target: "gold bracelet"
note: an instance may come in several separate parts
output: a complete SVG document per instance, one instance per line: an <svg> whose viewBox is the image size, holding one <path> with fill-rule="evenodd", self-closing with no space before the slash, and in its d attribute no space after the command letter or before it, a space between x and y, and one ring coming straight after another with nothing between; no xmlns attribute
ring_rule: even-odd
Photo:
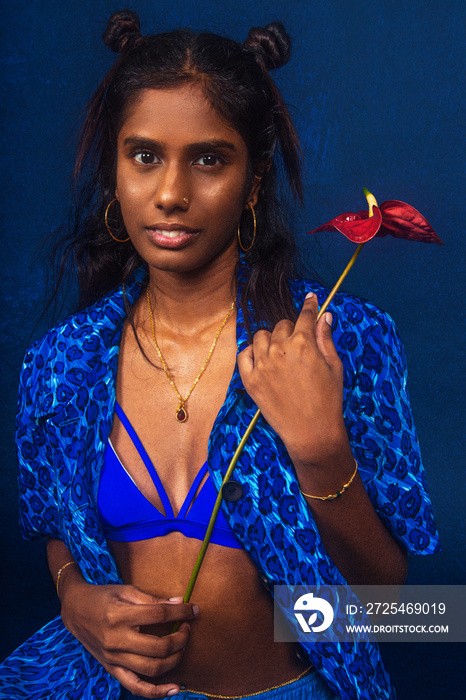
<svg viewBox="0 0 466 700"><path fill-rule="evenodd" d="M321 497L323 496L316 496L304 493L301 489L301 493L308 498L321 500L324 501L333 500L337 498L343 494L348 488L351 484L355 477L358 470L358 463L354 458L355 465L355 469L350 479L347 483L342 486L341 490L334 494L330 494L327 496Z"/></svg>
<svg viewBox="0 0 466 700"><path fill-rule="evenodd" d="M73 564L74 564L78 565L76 561L70 561L64 565L60 568L57 574L56 587L58 598L59 596L59 584L60 578L64 570L69 566Z"/></svg>

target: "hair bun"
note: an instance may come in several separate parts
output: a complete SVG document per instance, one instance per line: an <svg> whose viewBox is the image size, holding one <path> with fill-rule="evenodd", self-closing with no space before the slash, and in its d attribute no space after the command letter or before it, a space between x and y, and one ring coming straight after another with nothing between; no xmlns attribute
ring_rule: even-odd
<svg viewBox="0 0 466 700"><path fill-rule="evenodd" d="M128 45L141 36L140 29L140 24L138 15L134 11L128 10L122 10L114 13L110 16L107 27L103 35L104 42L109 48L118 53L123 51Z"/></svg>
<svg viewBox="0 0 466 700"><path fill-rule="evenodd" d="M262 59L267 70L278 68L284 65L288 62L290 56L291 42L290 38L282 24L278 22L269 23L266 27L255 27L250 30L244 45L255 49Z"/></svg>

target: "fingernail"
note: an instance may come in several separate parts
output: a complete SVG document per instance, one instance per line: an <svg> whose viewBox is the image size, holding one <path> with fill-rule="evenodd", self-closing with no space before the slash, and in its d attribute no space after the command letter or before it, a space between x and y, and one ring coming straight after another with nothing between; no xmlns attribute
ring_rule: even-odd
<svg viewBox="0 0 466 700"><path fill-rule="evenodd" d="M179 690L175 688L167 692L167 696L173 696L177 694L179 694Z"/></svg>
<svg viewBox="0 0 466 700"><path fill-rule="evenodd" d="M331 326L333 321L333 317L331 313L330 312L326 312L325 315L325 319L328 325Z"/></svg>
<svg viewBox="0 0 466 700"><path fill-rule="evenodd" d="M313 297L314 297L314 293L310 292L307 294L306 295L305 299L309 299Z"/></svg>
<svg viewBox="0 0 466 700"><path fill-rule="evenodd" d="M170 603L171 602L181 603L183 602L183 598L181 597L173 597L168 599Z"/></svg>
<svg viewBox="0 0 466 700"><path fill-rule="evenodd" d="M198 615L199 613L199 606L195 604L193 604L192 609L193 615Z"/></svg>

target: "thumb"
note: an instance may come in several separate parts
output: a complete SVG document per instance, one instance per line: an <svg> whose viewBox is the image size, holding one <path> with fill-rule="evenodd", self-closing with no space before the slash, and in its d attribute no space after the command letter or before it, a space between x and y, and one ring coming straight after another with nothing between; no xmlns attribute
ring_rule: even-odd
<svg viewBox="0 0 466 700"><path fill-rule="evenodd" d="M237 357L238 370L244 383L252 372L254 368L254 356L253 349L252 345L250 345L239 353Z"/></svg>
<svg viewBox="0 0 466 700"><path fill-rule="evenodd" d="M182 596L174 597L169 599L162 597L152 595L143 591L135 586L131 585L129 586L122 586L119 592L120 601L121 600L128 603L136 604L151 605L163 603L168 604L177 604L182 603L183 600Z"/></svg>
<svg viewBox="0 0 466 700"><path fill-rule="evenodd" d="M333 317L330 312L326 312L319 320L316 327L316 340L318 348L320 352L329 366L333 366L340 361L333 342L332 333L332 325Z"/></svg>

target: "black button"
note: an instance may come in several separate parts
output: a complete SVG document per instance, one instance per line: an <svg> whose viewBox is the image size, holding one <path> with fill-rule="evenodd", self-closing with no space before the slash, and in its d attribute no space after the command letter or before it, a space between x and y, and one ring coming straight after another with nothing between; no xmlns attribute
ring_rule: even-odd
<svg viewBox="0 0 466 700"><path fill-rule="evenodd" d="M309 658L306 654L301 645L296 645L295 649L295 653L296 657L300 662L304 663L309 664Z"/></svg>
<svg viewBox="0 0 466 700"><path fill-rule="evenodd" d="M242 485L238 482L233 480L230 480L224 484L222 488L222 494L224 501L235 502L240 499L243 493L243 489Z"/></svg>
<svg viewBox="0 0 466 700"><path fill-rule="evenodd" d="M271 583L269 581L265 575L261 573L258 574L262 584L266 590L270 592L272 587Z"/></svg>

